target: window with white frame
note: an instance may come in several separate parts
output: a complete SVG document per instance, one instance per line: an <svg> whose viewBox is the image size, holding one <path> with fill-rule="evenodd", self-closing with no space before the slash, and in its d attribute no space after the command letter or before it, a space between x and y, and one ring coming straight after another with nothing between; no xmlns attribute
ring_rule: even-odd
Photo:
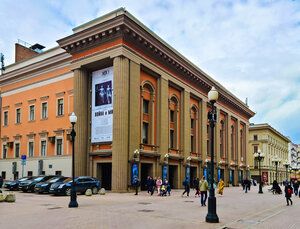
<svg viewBox="0 0 300 229"><path fill-rule="evenodd" d="M45 140L41 140L41 156L46 156L47 154L47 141Z"/></svg>
<svg viewBox="0 0 300 229"><path fill-rule="evenodd" d="M58 138L56 141L56 154L58 155L62 155L63 146L63 142L62 139Z"/></svg>
<svg viewBox="0 0 300 229"><path fill-rule="evenodd" d="M64 105L64 100L65 99L61 98L57 100L57 116L62 116L64 113L63 107Z"/></svg>
<svg viewBox="0 0 300 229"><path fill-rule="evenodd" d="M30 105L29 110L29 121L34 121L35 119L35 105Z"/></svg>
<svg viewBox="0 0 300 229"><path fill-rule="evenodd" d="M20 157L20 143L15 143L15 157L18 158Z"/></svg>
<svg viewBox="0 0 300 229"><path fill-rule="evenodd" d="M20 124L21 122L21 108L17 108L16 111L16 124Z"/></svg>
<svg viewBox="0 0 300 229"><path fill-rule="evenodd" d="M3 124L3 126L8 126L8 111L4 111Z"/></svg>
<svg viewBox="0 0 300 229"><path fill-rule="evenodd" d="M47 102L43 102L45 103L42 103L42 117L40 118L45 119L47 119L48 115L47 112L48 114L48 109L47 104L48 106Z"/></svg>
<svg viewBox="0 0 300 229"><path fill-rule="evenodd" d="M4 159L8 158L7 157L7 145L5 144L4 143L2 152L3 158Z"/></svg>
<svg viewBox="0 0 300 229"><path fill-rule="evenodd" d="M30 157L34 157L34 141L33 143L32 141L28 143L28 156Z"/></svg>

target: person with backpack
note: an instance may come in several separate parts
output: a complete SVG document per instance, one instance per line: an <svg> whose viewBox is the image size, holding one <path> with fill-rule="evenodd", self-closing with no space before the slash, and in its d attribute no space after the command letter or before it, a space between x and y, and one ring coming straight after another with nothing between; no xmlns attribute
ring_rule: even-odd
<svg viewBox="0 0 300 229"><path fill-rule="evenodd" d="M209 188L207 180L205 180L205 176L203 176L199 183L199 188L201 196L201 206L206 206L207 194L207 190L208 192Z"/></svg>
<svg viewBox="0 0 300 229"><path fill-rule="evenodd" d="M186 178L183 182L182 184L184 185L185 190L182 194L182 198L185 193L187 193L188 198L189 196L190 188L189 184L189 180L187 176Z"/></svg>
<svg viewBox="0 0 300 229"><path fill-rule="evenodd" d="M133 187L134 187L136 192L135 195L138 195L138 189L140 185L140 182L138 178L136 177L135 176L133 183Z"/></svg>
<svg viewBox="0 0 300 229"><path fill-rule="evenodd" d="M293 202L291 199L292 193L293 195L293 190L290 184L286 183L285 184L285 188L284 192L285 190L285 195L287 203L287 206L289 206L289 200L292 206Z"/></svg>

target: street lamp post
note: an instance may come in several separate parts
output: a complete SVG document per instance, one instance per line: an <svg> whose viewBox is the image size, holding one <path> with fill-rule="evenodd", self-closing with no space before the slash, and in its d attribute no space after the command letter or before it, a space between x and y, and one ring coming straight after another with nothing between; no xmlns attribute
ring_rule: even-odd
<svg viewBox="0 0 300 229"><path fill-rule="evenodd" d="M214 105L218 98L218 93L214 87L212 87L208 94L208 100L210 101L211 105L211 111L208 112L208 120L210 125L211 131L211 151L210 172L210 185L208 201L208 212L206 218L206 222L211 223L218 223L219 219L216 213L216 202L215 191L213 186L214 178L214 129L215 123L217 118L216 109Z"/></svg>
<svg viewBox="0 0 300 229"><path fill-rule="evenodd" d="M278 178L277 180L278 176L277 178L278 174L277 176L278 170L277 172L278 164L281 160L277 157L277 154L273 160L274 163L275 161L276 175L276 180L278 183Z"/></svg>
<svg viewBox="0 0 300 229"><path fill-rule="evenodd" d="M71 187L71 196L69 206L69 208L74 208L78 207L76 191L75 176L75 148L74 150L75 139L76 133L74 129L74 125L75 125L77 121L77 117L74 112L73 112L69 118L70 121L72 125L71 138L72 136L72 179L73 179Z"/></svg>
<svg viewBox="0 0 300 229"><path fill-rule="evenodd" d="M288 170L289 164L288 160L285 160L283 164L285 166L286 170L286 181L288 181Z"/></svg>
<svg viewBox="0 0 300 229"><path fill-rule="evenodd" d="M263 193L262 188L262 184L261 171L260 162L263 160L264 156L261 152L259 148L258 153L255 153L255 159L256 157L259 163L259 179L260 177L259 181L260 179L259 184L260 182L259 187L259 192L257 192L261 194Z"/></svg>

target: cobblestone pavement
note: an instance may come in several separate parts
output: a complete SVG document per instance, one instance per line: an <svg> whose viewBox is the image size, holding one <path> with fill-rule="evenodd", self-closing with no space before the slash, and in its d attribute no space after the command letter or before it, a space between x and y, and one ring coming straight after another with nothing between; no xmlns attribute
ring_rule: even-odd
<svg viewBox="0 0 300 229"><path fill-rule="evenodd" d="M201 207L200 202L200 198L195 198L191 189L190 197L181 197L182 190L173 190L170 197L149 196L146 192L141 192L137 197L132 193L108 193L104 196L96 195L89 197L82 195L78 196L79 207L76 209L69 209L68 204L71 198L65 197L16 192L17 201L14 203L0 203L0 229L23 228L49 228L53 229L60 228L100 228L109 229L140 228L144 229L151 228L186 228L190 229L197 228L294 228L300 228L300 198L292 197L294 204L291 206L286 206L284 195L274 195L268 191L269 186L264 188L264 194L258 194L258 187L252 187L250 192L244 193L241 187L224 188L224 196L221 197L217 196L217 213L220 220L219 224L211 224L205 223L205 217L207 213L207 207Z"/></svg>

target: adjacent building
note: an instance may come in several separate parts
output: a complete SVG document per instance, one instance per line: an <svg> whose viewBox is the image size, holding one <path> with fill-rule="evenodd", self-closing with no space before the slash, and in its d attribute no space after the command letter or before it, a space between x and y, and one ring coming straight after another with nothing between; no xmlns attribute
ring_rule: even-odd
<svg viewBox="0 0 300 229"><path fill-rule="evenodd" d="M261 168L262 181L269 184L276 180L276 176L278 183L289 179L289 175L287 171L289 163L288 164L289 154L289 149L288 147L290 140L268 124L264 124L251 124L249 128L249 155L250 175L252 179L259 181L259 174L258 161L254 155L260 151L264 158L263 159L260 164ZM277 172L276 169L276 163L277 165Z"/></svg>
<svg viewBox="0 0 300 229"><path fill-rule="evenodd" d="M10 177L14 171L20 173L19 156L24 155L37 166L33 174L37 175L39 161L43 161L41 171L48 173L62 171L63 175L70 175L71 142L69 136L71 125L67 117L74 111L78 118L75 128L77 134L75 144L75 167L77 175L90 175L98 178L105 188L120 192L128 192L133 177L138 176L144 185L147 176L167 178L173 188L181 188L186 175L192 179L207 174L207 165L210 161L210 130L207 119L207 113L211 108L207 98L208 91L214 86L219 91L219 98L216 104L217 110L217 121L215 131L215 179L223 178L226 184L237 185L248 175L248 137L249 119L255 115L249 107L212 78L185 58L124 9L120 8L108 14L73 29L73 34L58 41L59 46L31 57L7 67L5 74L0 78L2 123L1 134L2 148L1 152L0 169ZM16 170L12 170L13 162L17 162ZM18 121L19 112L21 108L21 121ZM47 107L47 115L43 116L45 107Z"/></svg>
<svg viewBox="0 0 300 229"><path fill-rule="evenodd" d="M297 171L299 171L300 169L300 160L299 145L295 144L291 142L290 142L288 146L289 150L289 158L290 170L294 172L294 177L297 177Z"/></svg>

